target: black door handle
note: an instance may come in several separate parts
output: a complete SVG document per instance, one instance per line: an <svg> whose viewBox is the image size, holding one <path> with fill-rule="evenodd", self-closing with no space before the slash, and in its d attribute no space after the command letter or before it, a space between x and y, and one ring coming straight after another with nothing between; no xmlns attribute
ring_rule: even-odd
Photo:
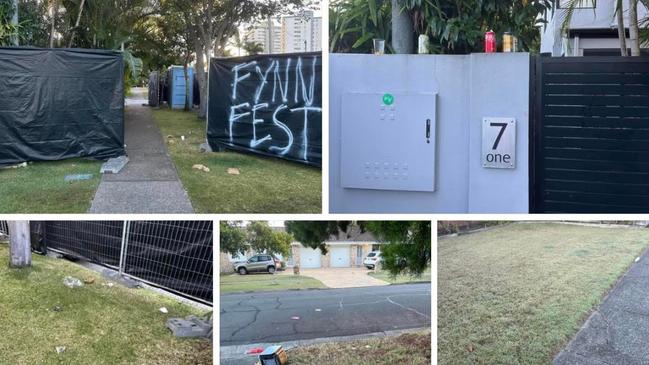
<svg viewBox="0 0 649 365"><path fill-rule="evenodd" d="M430 127L431 123L430 119L427 119L426 122L426 135L427 143L430 143Z"/></svg>

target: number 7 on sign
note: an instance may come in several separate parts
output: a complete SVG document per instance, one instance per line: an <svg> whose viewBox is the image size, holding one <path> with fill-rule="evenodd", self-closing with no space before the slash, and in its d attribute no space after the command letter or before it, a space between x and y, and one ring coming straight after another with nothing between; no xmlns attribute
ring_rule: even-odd
<svg viewBox="0 0 649 365"><path fill-rule="evenodd" d="M495 140L493 145L492 150L496 150L504 133L506 129L508 124L506 123L490 123L491 128L492 127L499 127L501 128Z"/></svg>

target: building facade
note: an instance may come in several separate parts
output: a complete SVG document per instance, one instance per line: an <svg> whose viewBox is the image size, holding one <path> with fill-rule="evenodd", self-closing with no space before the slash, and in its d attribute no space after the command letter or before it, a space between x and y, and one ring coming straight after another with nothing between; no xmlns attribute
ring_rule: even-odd
<svg viewBox="0 0 649 365"><path fill-rule="evenodd" d="M281 53L282 43L282 27L276 20L269 18L268 20L261 22L250 27L247 31L245 37L245 41L260 44L263 48L263 54L274 54Z"/></svg>
<svg viewBox="0 0 649 365"><path fill-rule="evenodd" d="M560 0L558 8L546 16L548 23L542 31L541 46L541 53L548 53L555 57L564 56L591 56L620 55L615 6L617 0L605 0L595 1L583 0L579 8L575 9L566 33L562 29L566 16L566 0ZM630 46L628 28L629 23L628 12L628 2L624 0L624 22L626 27L627 47ZM648 16L649 12L640 2L638 8L638 19L642 19ZM643 52L647 52L646 48Z"/></svg>
<svg viewBox="0 0 649 365"><path fill-rule="evenodd" d="M321 41L322 19L319 17L315 17L313 11L305 11L300 14L293 16L286 16L282 18L281 33L281 39L282 41L281 52L284 53L309 52L322 51Z"/></svg>

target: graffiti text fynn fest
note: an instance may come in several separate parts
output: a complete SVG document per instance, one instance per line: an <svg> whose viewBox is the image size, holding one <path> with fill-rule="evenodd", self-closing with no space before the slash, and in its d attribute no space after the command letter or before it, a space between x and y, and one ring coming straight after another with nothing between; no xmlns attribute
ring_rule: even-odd
<svg viewBox="0 0 649 365"><path fill-rule="evenodd" d="M303 159L307 161L308 141L308 114L314 112L321 113L321 106L313 106L316 77L316 57L312 57L311 74L308 80L304 78L302 57L297 57L295 64L291 58L286 59L282 68L279 60L272 60L265 70L260 67L257 61L238 64L232 68L232 104L229 115L229 136L231 143L234 137L233 130L234 123L252 123L252 138L249 143L250 148L256 148L267 141L268 150L280 155L286 155L293 146L295 133L289 126L278 119L278 114L286 109L293 113L302 113L304 119L301 135L303 141L301 155ZM257 136L257 125L268 123L284 132L287 136L287 142L283 145L275 145L270 134ZM254 74L258 75L258 84L252 97L253 100L239 100L240 96L237 92L237 85ZM272 111L272 120L268 121L258 118L257 113L261 111ZM289 110L289 103L293 105ZM262 98L264 91L266 97Z"/></svg>

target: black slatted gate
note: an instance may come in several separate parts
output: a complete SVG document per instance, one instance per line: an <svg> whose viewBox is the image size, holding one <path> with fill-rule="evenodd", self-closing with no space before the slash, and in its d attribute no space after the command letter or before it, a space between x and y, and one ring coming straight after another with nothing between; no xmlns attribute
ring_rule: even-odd
<svg viewBox="0 0 649 365"><path fill-rule="evenodd" d="M537 213L649 213L649 57L567 57L563 58L537 57L532 78L535 84L533 98L534 126L531 130L531 211Z"/></svg>

